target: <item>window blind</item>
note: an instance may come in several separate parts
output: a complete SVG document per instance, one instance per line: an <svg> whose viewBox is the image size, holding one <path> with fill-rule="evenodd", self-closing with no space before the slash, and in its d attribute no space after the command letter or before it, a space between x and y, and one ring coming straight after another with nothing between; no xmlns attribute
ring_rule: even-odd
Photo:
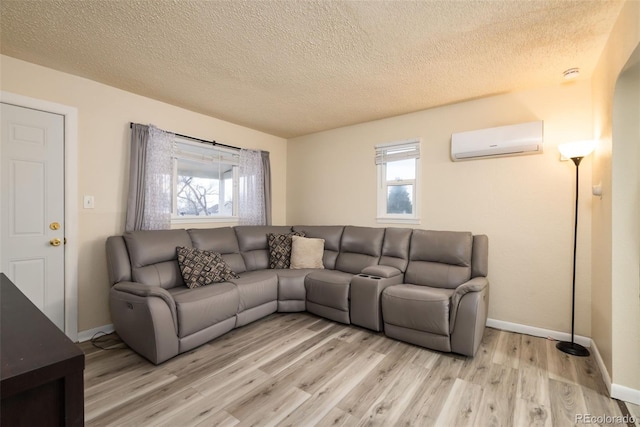
<svg viewBox="0 0 640 427"><path fill-rule="evenodd" d="M420 140L409 140L404 141L375 145L376 152L375 163L378 165L393 161L396 161L408 159L416 159L420 158Z"/></svg>
<svg viewBox="0 0 640 427"><path fill-rule="evenodd" d="M223 148L218 146L210 146L200 143L195 143L184 140L176 139L174 142L174 157L183 159L208 163L223 163L229 165L239 165L239 150Z"/></svg>

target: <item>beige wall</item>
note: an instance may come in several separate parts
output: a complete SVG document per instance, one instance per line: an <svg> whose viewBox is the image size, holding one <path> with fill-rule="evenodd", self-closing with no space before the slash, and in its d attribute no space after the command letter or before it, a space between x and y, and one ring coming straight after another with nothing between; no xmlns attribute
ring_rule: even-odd
<svg viewBox="0 0 640 427"><path fill-rule="evenodd" d="M111 323L108 308L108 282L106 269L105 240L107 236L123 233L128 180L129 138L129 122L151 123L163 129L246 148L269 150L272 167L273 213L273 224L284 224L286 220L286 140L107 86L99 83L8 57L1 56L0 90L78 108L78 183L70 183L78 186L79 233L78 302L79 332ZM87 210L82 208L82 195L95 195L95 209Z"/></svg>
<svg viewBox="0 0 640 427"><path fill-rule="evenodd" d="M634 267L626 264L619 251L624 250L615 239L631 231L618 221L632 212L624 199L629 190L628 185L633 185L633 173L637 173L640 163L628 165L623 156L632 155L638 148L626 144L634 144L633 140L628 140L614 128L613 102L616 83L622 69L640 42L640 2L628 1L623 8L599 61L592 79L595 133L601 142L594 156L593 181L602 184L603 199L596 199L593 207L592 246L592 337L598 348L613 383L640 391L640 370L638 354L640 339L638 288L638 276L629 282L624 279L633 276ZM640 245L637 239L634 244Z"/></svg>
<svg viewBox="0 0 640 427"><path fill-rule="evenodd" d="M297 138L288 142L287 214L290 223L335 224L354 224L368 226L386 226L376 222L376 171L374 163L374 146L380 143L416 137L422 138L420 207L422 220L419 229L466 230L489 235L491 296L489 316L494 319L561 331L570 331L571 307L571 289L575 169L573 162L560 162L557 145L564 142L593 138L590 83L585 82L564 85L490 97ZM458 162L450 161L450 137L455 132L524 122L544 119L545 154ZM576 334L591 335L590 300L591 161L588 157L581 165L581 195L578 258Z"/></svg>
<svg viewBox="0 0 640 427"><path fill-rule="evenodd" d="M640 43L635 51L633 67L623 73L618 80L614 99L613 120L612 193L613 204L612 221L612 303L613 323L612 341L615 352L612 367L615 383L640 390ZM637 357L626 357L631 354Z"/></svg>

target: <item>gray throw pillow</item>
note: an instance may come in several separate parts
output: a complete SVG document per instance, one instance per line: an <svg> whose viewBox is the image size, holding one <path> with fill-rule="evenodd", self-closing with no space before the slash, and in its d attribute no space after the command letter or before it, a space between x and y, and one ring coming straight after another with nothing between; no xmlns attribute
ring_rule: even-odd
<svg viewBox="0 0 640 427"><path fill-rule="evenodd" d="M194 288L211 284L223 282L240 278L228 265L219 253L194 248L176 247L178 259L178 263L185 283L189 288Z"/></svg>

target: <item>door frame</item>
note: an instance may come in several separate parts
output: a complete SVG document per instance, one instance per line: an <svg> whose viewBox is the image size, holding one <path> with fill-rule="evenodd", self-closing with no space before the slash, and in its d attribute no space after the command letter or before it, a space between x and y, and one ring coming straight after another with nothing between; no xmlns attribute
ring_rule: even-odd
<svg viewBox="0 0 640 427"><path fill-rule="evenodd" d="M64 203L65 239L66 237L64 268L65 328L64 333L74 342L78 342L78 191L78 112L77 108L4 91L0 91L0 102L13 105L61 115L64 117Z"/></svg>

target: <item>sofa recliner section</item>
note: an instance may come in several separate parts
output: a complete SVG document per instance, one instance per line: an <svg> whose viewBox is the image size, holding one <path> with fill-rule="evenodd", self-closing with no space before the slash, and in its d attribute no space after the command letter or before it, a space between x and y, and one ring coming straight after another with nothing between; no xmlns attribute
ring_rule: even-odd
<svg viewBox="0 0 640 427"><path fill-rule="evenodd" d="M310 272L305 279L305 285L307 292L307 311L341 323L350 324L350 284L353 277L367 267L377 265L380 259L384 234L384 229L367 227L345 226L341 236L339 250L335 264L335 269L328 269Z"/></svg>
<svg viewBox="0 0 640 427"><path fill-rule="evenodd" d="M190 350L232 330L276 312L308 311L331 320L384 332L391 337L433 349L473 356L477 350L486 324L488 302L487 259L487 236L473 236L469 233L439 232L401 228L380 228L345 226L238 226L206 229L140 231L109 237L106 244L109 276L111 281L110 306L114 327L125 343L152 362L158 364L178 354ZM303 232L306 237L321 238L325 241L323 257L324 269L270 269L267 233L286 234L294 231ZM199 288L189 289L182 279L176 253L176 246L192 247L218 252L240 278Z"/></svg>
<svg viewBox="0 0 640 427"><path fill-rule="evenodd" d="M409 260L403 283L385 288L382 297L382 312L385 334L391 337L418 345L448 352L453 351L451 335L455 329L461 301L471 292L480 300L465 302L472 305L467 311L475 313L474 321L486 324L486 311L477 306L485 301L482 292L488 284L486 277L479 276L474 279L473 274L482 273L483 266L473 268L474 240L473 234L466 232L450 232L423 230L415 230L412 236ZM479 341L474 333L471 348L464 348L465 354L475 354ZM462 319L460 329L468 327ZM476 244L481 245L487 240L477 240ZM487 251L475 250L478 255Z"/></svg>

